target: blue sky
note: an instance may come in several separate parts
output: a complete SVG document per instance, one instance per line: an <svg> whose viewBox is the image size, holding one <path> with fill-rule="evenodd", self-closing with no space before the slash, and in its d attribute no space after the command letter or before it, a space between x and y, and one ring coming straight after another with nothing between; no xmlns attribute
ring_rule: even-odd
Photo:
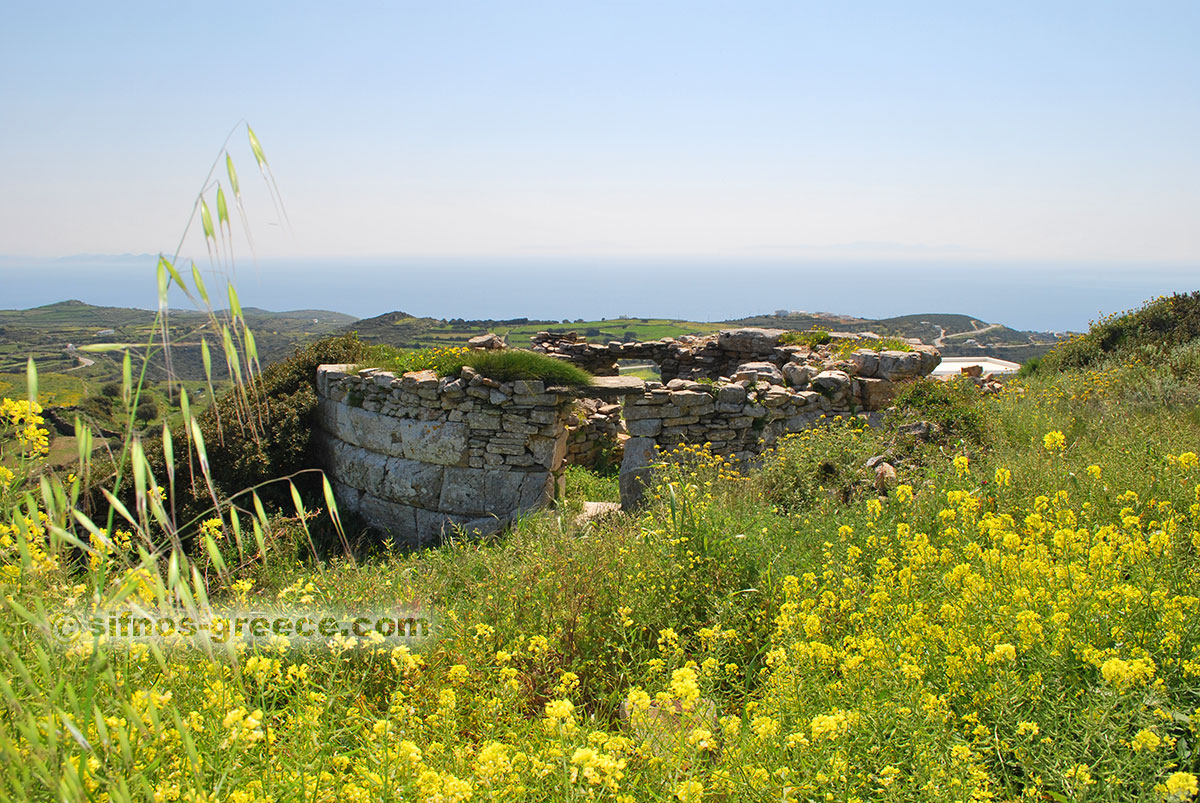
<svg viewBox="0 0 1200 803"><path fill-rule="evenodd" d="M777 259L852 256L952 262L956 259L1200 265L1200 2L857 2L644 2L351 3L9 3L0 30L0 151L5 177L0 195L0 254L41 255L173 251L207 169L226 134L240 118L250 121L266 146L292 225L279 226L240 134L234 139L257 249L263 256L472 255L658 255Z"/></svg>

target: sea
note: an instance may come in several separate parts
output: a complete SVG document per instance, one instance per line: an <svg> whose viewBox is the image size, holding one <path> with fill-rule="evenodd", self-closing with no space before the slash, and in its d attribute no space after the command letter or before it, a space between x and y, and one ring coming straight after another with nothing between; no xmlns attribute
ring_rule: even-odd
<svg viewBox="0 0 1200 803"><path fill-rule="evenodd" d="M959 313L1024 331L1082 331L1101 316L1134 308L1155 296L1200 289L1200 264L1157 264L983 260L939 261L892 259L747 259L720 257L538 257L321 257L245 259L231 266L200 264L216 306L225 306L225 281L234 283L241 304L276 311L303 309L331 310L363 318L398 310L417 316L474 319L596 320L623 316L718 321L783 311L828 312L871 318L926 313ZM21 309L74 299L97 305L154 308L157 302L154 255L82 256L51 259L0 255L0 309ZM172 307L192 306L180 293L171 294Z"/></svg>

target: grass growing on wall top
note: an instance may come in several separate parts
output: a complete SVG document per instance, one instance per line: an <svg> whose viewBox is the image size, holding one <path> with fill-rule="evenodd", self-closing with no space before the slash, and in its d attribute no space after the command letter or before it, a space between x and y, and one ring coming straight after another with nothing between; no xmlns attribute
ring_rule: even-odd
<svg viewBox="0 0 1200 803"><path fill-rule="evenodd" d="M885 337L876 339L862 338L839 340L834 345L834 352L838 357L848 358L854 351L862 349L873 351L896 351L909 352L913 351L913 347L901 338L891 337Z"/></svg>
<svg viewBox="0 0 1200 803"><path fill-rule="evenodd" d="M790 331L783 334L779 340L779 345L800 345L815 348L816 346L828 344L832 339L829 332L822 329L814 329L806 331Z"/></svg>
<svg viewBox="0 0 1200 803"><path fill-rule="evenodd" d="M541 354L525 350L511 349L496 351L475 351L460 347L401 350L385 345L369 347L366 357L357 365L382 369L399 375L410 371L433 370L440 376L457 376L464 366L470 366L486 377L500 381L527 380L540 380L548 384L572 387L585 387L591 384L592 375L569 363Z"/></svg>
<svg viewBox="0 0 1200 803"><path fill-rule="evenodd" d="M585 387L591 384L592 378L591 374L569 363L538 353L521 350L503 350L499 351L480 351L469 354L464 363L490 378L502 381L509 381L521 379L543 381L549 385L559 385L573 387Z"/></svg>

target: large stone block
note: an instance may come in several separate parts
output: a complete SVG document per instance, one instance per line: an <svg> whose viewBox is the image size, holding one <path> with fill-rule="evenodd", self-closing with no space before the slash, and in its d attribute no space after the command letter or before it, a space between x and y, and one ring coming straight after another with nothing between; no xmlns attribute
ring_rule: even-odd
<svg viewBox="0 0 1200 803"><path fill-rule="evenodd" d="M756 381L765 381L775 385L784 385L784 376L779 367L771 363L762 361L744 363L736 367L734 371L735 378L750 378Z"/></svg>
<svg viewBox="0 0 1200 803"><path fill-rule="evenodd" d="M838 370L826 370L818 374L812 381L812 385L820 392L828 397L840 397L850 390L851 379L845 372Z"/></svg>
<svg viewBox="0 0 1200 803"><path fill-rule="evenodd" d="M467 425L458 422L402 420L398 422L402 448L402 456L409 459L449 466L465 463L467 444Z"/></svg>
<svg viewBox="0 0 1200 803"><path fill-rule="evenodd" d="M740 385L725 385L719 389L717 397L719 403L723 405L740 405L746 401L746 388Z"/></svg>
<svg viewBox="0 0 1200 803"><path fill-rule="evenodd" d="M782 368L782 373L787 385L794 388L802 388L807 386L812 375L812 371L809 366L800 364L793 362L788 362Z"/></svg>
<svg viewBox="0 0 1200 803"><path fill-rule="evenodd" d="M438 508L442 512L458 514L482 514L488 512L485 498L488 476L493 473L500 474L511 473L503 471L492 472L485 469L459 468L447 468L444 473Z"/></svg>
<svg viewBox="0 0 1200 803"><path fill-rule="evenodd" d="M383 486L387 471L388 456L330 437L325 444L327 468L330 474L342 484L377 495Z"/></svg>
<svg viewBox="0 0 1200 803"><path fill-rule="evenodd" d="M554 438L531 436L527 444L535 463L544 467L549 470L556 470L562 463L565 457L567 441L565 435Z"/></svg>
<svg viewBox="0 0 1200 803"><path fill-rule="evenodd" d="M403 458L389 458L386 464L386 472L378 495L386 499L412 504L420 507L431 508L436 506L440 497L443 478L444 467Z"/></svg>
<svg viewBox="0 0 1200 803"><path fill-rule="evenodd" d="M619 476L619 484L622 506L626 510L632 509L640 504L644 495L646 486L652 473L651 465L657 460L657 443L652 437L634 437L626 441Z"/></svg>
<svg viewBox="0 0 1200 803"><path fill-rule="evenodd" d="M894 381L899 379L912 378L922 374L923 361L922 352L914 351L910 352L894 351L889 350L880 352L879 359L879 366L876 373L876 377Z"/></svg>
<svg viewBox="0 0 1200 803"><path fill-rule="evenodd" d="M723 330L719 333L717 344L721 350L745 353L764 354L771 354L785 331L777 329L747 328Z"/></svg>
<svg viewBox="0 0 1200 803"><path fill-rule="evenodd" d="M851 361L854 366L856 375L860 377L874 377L879 367L879 353L871 350L861 349L854 351L851 355Z"/></svg>
<svg viewBox="0 0 1200 803"><path fill-rule="evenodd" d="M418 512L425 512L411 506L389 501L364 493L360 498L357 505L357 512L375 528L395 538L398 542L415 545L420 545L416 521Z"/></svg>
<svg viewBox="0 0 1200 803"><path fill-rule="evenodd" d="M626 422L627 429L630 435L636 437L648 437L652 438L658 435L662 427L662 421L659 419L640 419Z"/></svg>
<svg viewBox="0 0 1200 803"><path fill-rule="evenodd" d="M390 456L403 455L403 441L406 425L405 421L361 408L322 399L318 406L318 420L321 427L331 434L348 443Z"/></svg>
<svg viewBox="0 0 1200 803"><path fill-rule="evenodd" d="M555 480L555 475L550 472L540 472L534 471L522 473L518 505L516 510L525 511L544 506L553 500L557 487Z"/></svg>
<svg viewBox="0 0 1200 803"><path fill-rule="evenodd" d="M899 386L895 383L882 379L862 377L855 381L858 388L858 395L866 409L872 411L881 409L890 403L898 392Z"/></svg>
<svg viewBox="0 0 1200 803"><path fill-rule="evenodd" d="M436 508L444 513L462 516L475 517L491 515L505 517L516 511L526 510L541 506L553 498L553 474L547 471L532 471L493 469L447 468L444 475L441 495Z"/></svg>

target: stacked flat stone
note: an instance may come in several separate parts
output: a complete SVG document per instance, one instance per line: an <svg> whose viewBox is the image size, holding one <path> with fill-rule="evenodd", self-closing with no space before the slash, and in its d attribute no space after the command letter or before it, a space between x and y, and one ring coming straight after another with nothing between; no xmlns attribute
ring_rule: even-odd
<svg viewBox="0 0 1200 803"><path fill-rule="evenodd" d="M604 402L598 399L581 399L576 402L566 423L567 435L566 464L595 468L601 460L617 461L621 459L621 436L624 431L621 405Z"/></svg>
<svg viewBox="0 0 1200 803"><path fill-rule="evenodd" d="M892 381L927 375L940 361L940 356L934 347L915 345L912 352L860 350L868 357L840 360L833 356L830 345L816 347L779 345L785 330L750 328L723 330L709 336L691 336L630 343L615 341L606 344L588 343L572 331L562 336L541 331L532 337L532 350L568 361L598 376L612 376L618 374L618 361L649 361L658 365L664 382L677 378L696 380L732 377L747 363L768 363L781 372L789 363L845 369L851 365L855 366L851 373L860 378L875 378Z"/></svg>
<svg viewBox="0 0 1200 803"><path fill-rule="evenodd" d="M503 528L516 514L542 506L554 497L562 474L567 445L566 421L576 394L567 388L548 388L540 381L499 382L482 376L467 366L458 377L439 377L430 370L401 375L372 369L352 371L345 365L323 365L318 368L318 440L339 504L360 513L369 523L404 542L420 546L433 543L456 525L469 532L488 533Z"/></svg>

